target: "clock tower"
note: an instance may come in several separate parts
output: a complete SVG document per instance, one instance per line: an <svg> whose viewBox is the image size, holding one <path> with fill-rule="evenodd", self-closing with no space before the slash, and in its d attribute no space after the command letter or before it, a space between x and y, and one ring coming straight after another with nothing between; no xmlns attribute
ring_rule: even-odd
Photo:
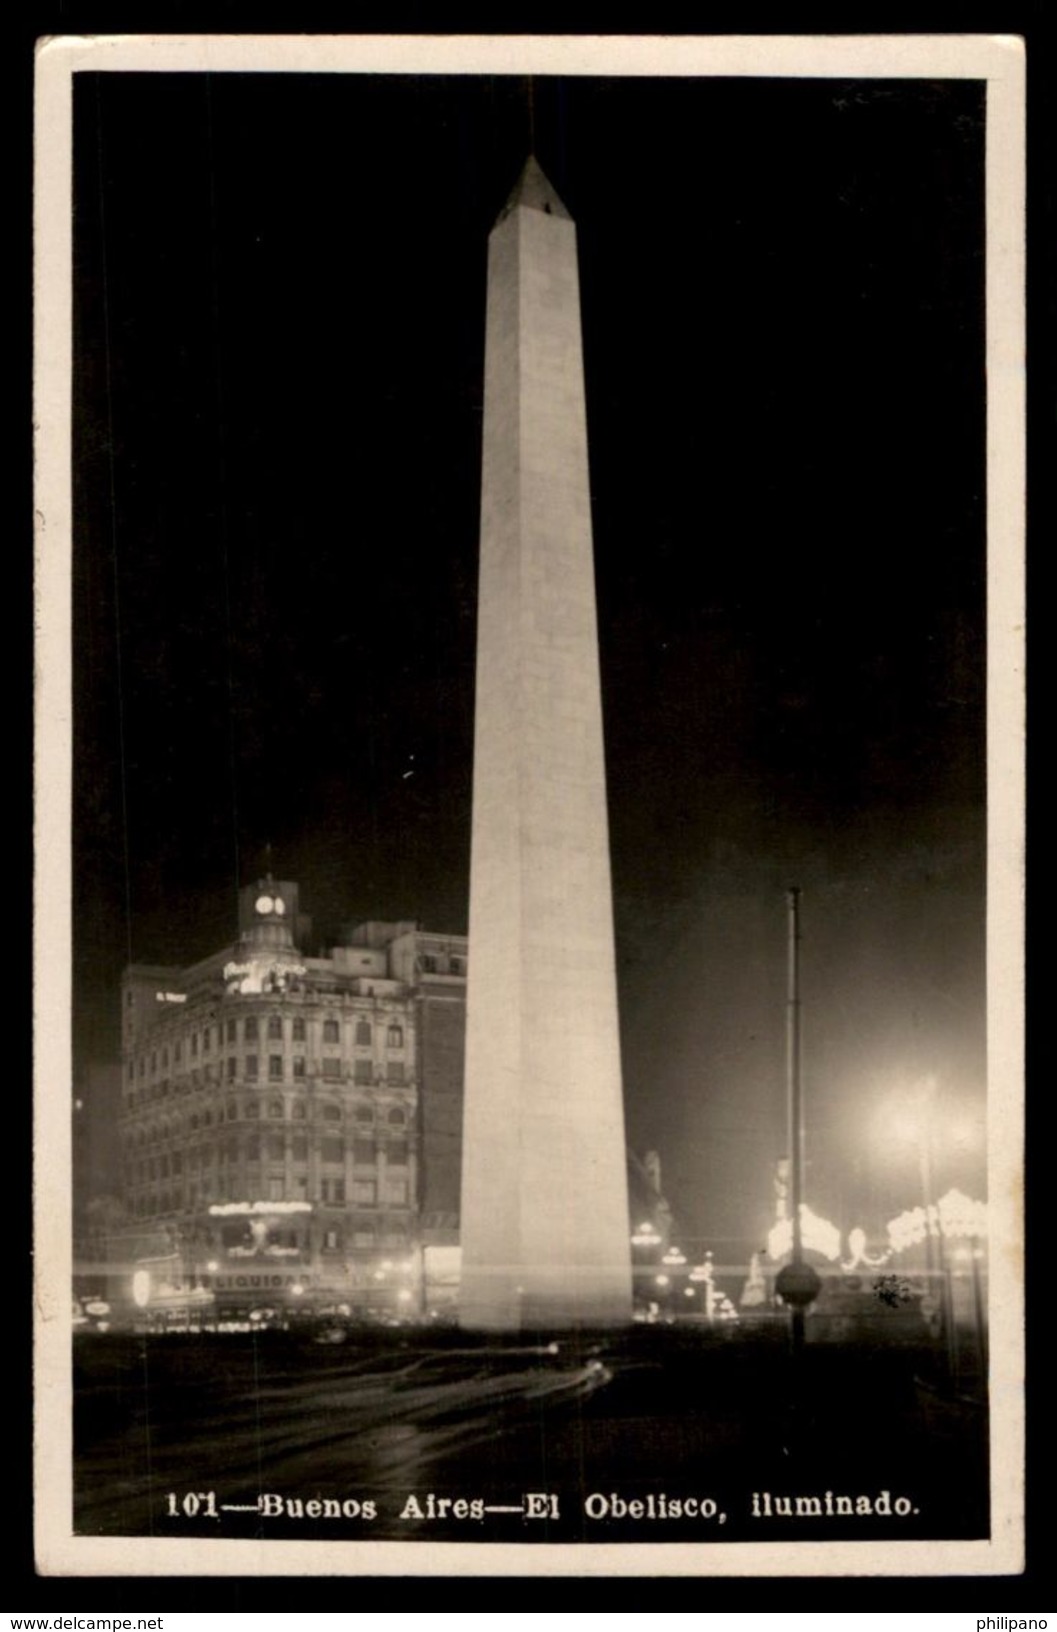
<svg viewBox="0 0 1057 1632"><path fill-rule="evenodd" d="M225 966L224 975L229 992L264 993L285 990L291 980L304 974L300 953L295 943L295 935L299 922L299 894L297 882L275 881L270 875L239 890L239 934L234 961Z"/></svg>
<svg viewBox="0 0 1057 1632"><path fill-rule="evenodd" d="M297 883L289 881L276 881L269 875L241 889L239 897L239 951L294 948L298 916L299 892Z"/></svg>

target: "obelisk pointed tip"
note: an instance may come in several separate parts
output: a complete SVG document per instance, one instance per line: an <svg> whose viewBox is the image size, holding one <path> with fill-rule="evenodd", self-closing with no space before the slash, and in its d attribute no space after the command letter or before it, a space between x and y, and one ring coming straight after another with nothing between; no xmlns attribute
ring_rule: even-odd
<svg viewBox="0 0 1057 1632"><path fill-rule="evenodd" d="M573 218L543 171L534 154L530 153L518 179L499 217L500 221L517 208L527 208L568 220Z"/></svg>

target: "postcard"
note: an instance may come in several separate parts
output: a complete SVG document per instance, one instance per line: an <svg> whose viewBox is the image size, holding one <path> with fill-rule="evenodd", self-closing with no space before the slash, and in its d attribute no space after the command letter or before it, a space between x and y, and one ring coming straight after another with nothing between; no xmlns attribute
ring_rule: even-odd
<svg viewBox="0 0 1057 1632"><path fill-rule="evenodd" d="M995 1575L1022 1569L1023 228L1024 48L1014 37L140 36L44 40L37 65L37 385L36 1540L41 1575Z"/></svg>

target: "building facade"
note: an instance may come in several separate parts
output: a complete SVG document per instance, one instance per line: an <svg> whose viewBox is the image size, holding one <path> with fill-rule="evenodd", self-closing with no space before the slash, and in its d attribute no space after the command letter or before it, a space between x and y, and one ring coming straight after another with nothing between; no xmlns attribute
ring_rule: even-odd
<svg viewBox="0 0 1057 1632"><path fill-rule="evenodd" d="M190 967L130 965L122 984L122 1105L120 1131L127 1243L150 1235L155 1244L148 1261L137 1251L117 1252L114 1278L152 1315L210 1308L217 1319L237 1321L251 1307L281 1311L325 1306L408 1314L426 1312L425 1248L456 1243L467 939L426 933L413 923L368 922L348 927L326 958L302 955L298 886L268 878L240 892L238 942Z"/></svg>

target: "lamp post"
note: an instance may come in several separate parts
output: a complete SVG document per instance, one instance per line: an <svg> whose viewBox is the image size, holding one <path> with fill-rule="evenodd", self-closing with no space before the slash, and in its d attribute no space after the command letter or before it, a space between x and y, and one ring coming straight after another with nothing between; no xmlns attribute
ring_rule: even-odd
<svg viewBox="0 0 1057 1632"><path fill-rule="evenodd" d="M799 978L799 889L794 887L787 892L788 924L787 1049L788 1133L790 1155L791 1227L791 1258L776 1277L775 1289L791 1312L791 1343L794 1359L798 1358L803 1348L805 1335L805 1309L818 1295L821 1283L815 1269L804 1260L802 1204L804 1127L801 1070L801 1012Z"/></svg>
<svg viewBox="0 0 1057 1632"><path fill-rule="evenodd" d="M663 1289L668 1283L666 1278L661 1282L657 1274L659 1253L664 1244L663 1237L651 1220L645 1220L639 1224L631 1235L633 1283L633 1292L645 1306L642 1311L643 1317L650 1318L651 1306L658 1309Z"/></svg>
<svg viewBox="0 0 1057 1632"><path fill-rule="evenodd" d="M970 1241L973 1305L978 1359L981 1382L985 1387L987 1383L989 1362L988 1347L988 1338L981 1284L980 1265L983 1254L980 1235L974 1233Z"/></svg>
<svg viewBox="0 0 1057 1632"><path fill-rule="evenodd" d="M957 1189L950 1189L936 1202L910 1210L889 1221L888 1232L890 1251L895 1254L925 1243L927 1257L935 1235L941 1287L940 1306L948 1374L952 1379L956 1376L959 1362L951 1263L966 1262L970 1265L973 1321L980 1374L986 1377L987 1361L986 1318L980 1276L980 1262L983 1256L981 1242L986 1236L986 1203L972 1200Z"/></svg>

